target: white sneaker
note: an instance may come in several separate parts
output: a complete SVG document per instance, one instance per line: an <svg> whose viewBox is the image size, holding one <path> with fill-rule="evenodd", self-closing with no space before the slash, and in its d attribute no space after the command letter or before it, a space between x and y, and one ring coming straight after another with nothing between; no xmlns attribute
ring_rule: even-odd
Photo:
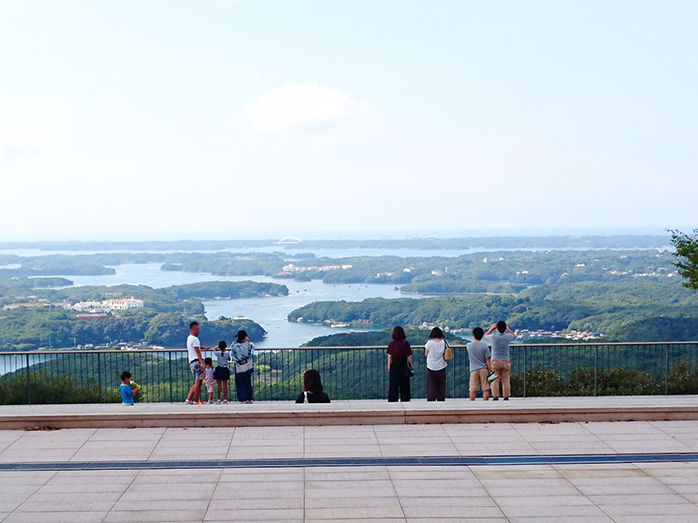
<svg viewBox="0 0 698 523"><path fill-rule="evenodd" d="M223 400L223 404L226 405L228 404L228 401L227 400Z"/></svg>
<svg viewBox="0 0 698 523"><path fill-rule="evenodd" d="M184 404L187 405L193 405L193 402L187 399L185 399Z"/></svg>
<svg viewBox="0 0 698 523"><path fill-rule="evenodd" d="M220 405L222 403L220 399L218 399L216 403Z"/></svg>

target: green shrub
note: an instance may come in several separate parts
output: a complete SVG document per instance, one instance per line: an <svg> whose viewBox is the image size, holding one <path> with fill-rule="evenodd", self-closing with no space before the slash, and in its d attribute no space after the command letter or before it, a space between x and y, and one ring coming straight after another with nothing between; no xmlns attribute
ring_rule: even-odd
<svg viewBox="0 0 698 523"><path fill-rule="evenodd" d="M31 371L29 378L32 404L56 404L99 403L99 387L91 381L81 385L77 385L75 377L67 375L53 375L46 372L37 372ZM0 378L0 404L27 404L27 375L23 371ZM118 388L103 388L102 393L102 401L106 403L120 402L121 400Z"/></svg>
<svg viewBox="0 0 698 523"><path fill-rule="evenodd" d="M691 370L689 363L684 361L674 366L669 376L669 394L698 394L698 370Z"/></svg>
<svg viewBox="0 0 698 523"><path fill-rule="evenodd" d="M571 371L570 377L567 381L554 370L539 367L526 372L526 395L530 397L581 396L594 396L594 367L579 367ZM624 368L603 369L598 370L598 386L597 395L602 396L641 395L653 395L658 394L663 390L661 385L648 373ZM512 377L512 394L516 396L523 396L523 376L515 373ZM683 378L687 388L692 375ZM693 373L694 381L698 375ZM698 390L698 383L694 382L695 386Z"/></svg>

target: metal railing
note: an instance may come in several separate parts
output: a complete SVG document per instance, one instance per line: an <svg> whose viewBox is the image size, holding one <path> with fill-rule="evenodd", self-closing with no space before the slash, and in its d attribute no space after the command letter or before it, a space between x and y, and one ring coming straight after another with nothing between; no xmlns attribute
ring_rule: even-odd
<svg viewBox="0 0 698 523"><path fill-rule="evenodd" d="M698 342L671 343L545 344L516 344L511 347L513 395L518 396L674 394L698 393ZM142 388L141 402L179 402L185 398L192 381L185 349L133 351L110 350L7 352L0 352L0 404L119 402L119 373L128 369ZM297 348L263 349L256 352L253 380L256 400L294 400L302 389L303 371L314 368L320 371L325 389L333 399L381 399L387 397L388 381L386 347L309 347ZM449 364L447 378L447 398L468 397L469 363L464 346L453 346L455 357ZM413 398L425 398L425 359L422 347L413 347L415 370L412 386ZM229 400L235 400L234 377L230 377Z"/></svg>

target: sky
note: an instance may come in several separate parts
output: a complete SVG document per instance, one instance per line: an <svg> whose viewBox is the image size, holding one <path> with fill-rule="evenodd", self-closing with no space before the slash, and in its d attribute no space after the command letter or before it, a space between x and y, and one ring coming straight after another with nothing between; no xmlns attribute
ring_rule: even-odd
<svg viewBox="0 0 698 523"><path fill-rule="evenodd" d="M303 236L311 231L380 231L383 235L443 231L498 231L506 235L534 231L626 231L698 227L698 30L698 1L447 1L443 0L223 1L70 1L4 0L0 5L0 178L3 182L0 239L135 239L264 236L271 230Z"/></svg>

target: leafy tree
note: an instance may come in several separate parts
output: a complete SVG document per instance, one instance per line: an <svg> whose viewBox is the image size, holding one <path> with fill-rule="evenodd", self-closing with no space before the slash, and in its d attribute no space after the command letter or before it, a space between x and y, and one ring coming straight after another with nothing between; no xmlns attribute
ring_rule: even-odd
<svg viewBox="0 0 698 523"><path fill-rule="evenodd" d="M679 274L688 280L683 284L687 287L694 290L698 290L698 229L693 231L693 235L689 235L675 230L671 232L671 241L675 249L674 255L676 259L675 264L677 266Z"/></svg>

